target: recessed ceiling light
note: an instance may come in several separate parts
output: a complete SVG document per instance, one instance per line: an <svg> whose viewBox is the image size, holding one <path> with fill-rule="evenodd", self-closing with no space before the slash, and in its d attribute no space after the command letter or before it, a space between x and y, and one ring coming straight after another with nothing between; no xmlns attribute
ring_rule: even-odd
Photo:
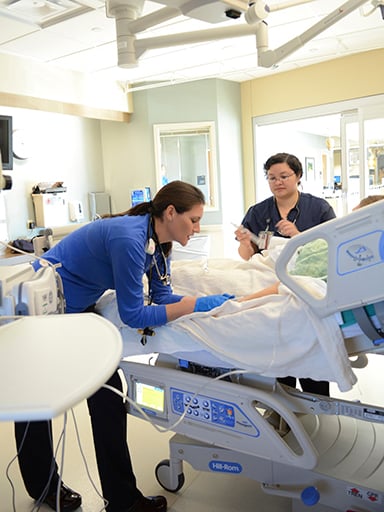
<svg viewBox="0 0 384 512"><path fill-rule="evenodd" d="M30 24L43 28L90 11L99 7L99 5L92 6L90 2L79 0L32 0L18 0L11 2L8 0L0 0L0 15L6 16Z"/></svg>

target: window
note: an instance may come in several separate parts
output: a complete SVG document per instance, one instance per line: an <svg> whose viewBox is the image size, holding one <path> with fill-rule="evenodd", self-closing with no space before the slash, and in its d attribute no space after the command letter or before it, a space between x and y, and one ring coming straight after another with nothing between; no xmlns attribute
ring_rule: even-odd
<svg viewBox="0 0 384 512"><path fill-rule="evenodd" d="M159 189L167 183L174 180L180 180L188 182L200 188L206 198L206 209L218 209L217 190L217 176L214 122L202 122L200 123L183 123L154 125L155 160L156 164L157 185Z"/></svg>

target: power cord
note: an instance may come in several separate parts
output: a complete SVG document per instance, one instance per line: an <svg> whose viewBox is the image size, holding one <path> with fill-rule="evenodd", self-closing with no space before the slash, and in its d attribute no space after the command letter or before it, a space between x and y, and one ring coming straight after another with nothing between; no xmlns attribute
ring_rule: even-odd
<svg viewBox="0 0 384 512"><path fill-rule="evenodd" d="M2 245L7 248L11 249L13 251L30 257L31 259L40 260L42 266L48 266L46 265L53 267L54 269L62 265L60 264L53 264L47 260L40 256L37 256L36 254L24 251L11 245L7 242L0 240L0 245Z"/></svg>
<svg viewBox="0 0 384 512"><path fill-rule="evenodd" d="M64 452L66 436L67 416L67 412L65 412L63 418L63 427L60 434L53 457L49 477L46 485L42 492L40 497L36 501L34 506L31 512L39 511L42 504L43 504L49 490L51 480L56 470L55 463L59 449L61 443L62 445L62 453L60 471L59 469L58 474L59 478L57 483L56 498L56 512L60 512L60 491L62 479L62 474L64 462ZM50 440L52 444L51 430L49 426L49 429ZM49 425L47 421L47 426Z"/></svg>
<svg viewBox="0 0 384 512"><path fill-rule="evenodd" d="M58 472L59 478L57 483L56 502L56 511L60 512L60 492L62 480L62 476L64 471L64 461L67 427L67 422L68 416L66 411L63 417L63 426L56 447L47 483L40 496L35 502L31 512L38 512L43 504L49 489L51 480L56 470L55 465L55 461L61 444L61 461L60 468ZM105 511L108 505L108 501L104 498L97 488L96 484L90 473L89 467L83 449L80 438L79 430L75 414L73 409L70 409L71 413L77 442L84 465L89 481L99 498L103 501L103 505L99 512ZM16 459L17 459L23 448L30 424L30 422L28 422L24 431L23 437L21 441L19 449L15 456L11 459L6 468L6 477L12 489L12 512L17 512L16 505L16 491L15 486L10 475L10 470ZM51 430L47 421L47 427L49 431L50 440L52 443Z"/></svg>
<svg viewBox="0 0 384 512"><path fill-rule="evenodd" d="M15 500L16 496L16 492L15 487L11 478L9 474L10 469L13 464L18 457L23 447L28 430L29 426L29 422L28 422L24 431L23 437L20 444L19 449L14 457L11 459L6 468L6 475L7 479L10 484L12 491L12 508L13 512L16 512L16 502Z"/></svg>
<svg viewBox="0 0 384 512"><path fill-rule="evenodd" d="M75 414L72 408L71 412L75 430L77 442L84 465L89 481L96 493L103 501L104 505L99 512L105 511L109 503L102 495L99 491L90 473L89 467L85 456L83 448L81 444L80 436L77 422Z"/></svg>
<svg viewBox="0 0 384 512"><path fill-rule="evenodd" d="M12 490L12 508L13 512L17 512L16 509L16 492L14 484L10 476L9 472L11 467L15 461L19 456L23 448L28 431L30 426L30 422L27 422L19 448L15 456L11 459L6 468L6 476ZM55 471L55 464L53 459L49 476L48 477L48 481L40 497L36 501L34 506L31 511L32 512L40 510L40 508L47 494L49 488L50 482ZM50 440L52 443L51 430L47 421L47 426L49 433ZM62 431L58 444L59 445L60 441L63 435ZM56 456L58 446L54 455ZM56 511L61 511L58 507ZM61 486L61 481L59 477L60 482L59 483ZM64 428L65 431L65 425Z"/></svg>

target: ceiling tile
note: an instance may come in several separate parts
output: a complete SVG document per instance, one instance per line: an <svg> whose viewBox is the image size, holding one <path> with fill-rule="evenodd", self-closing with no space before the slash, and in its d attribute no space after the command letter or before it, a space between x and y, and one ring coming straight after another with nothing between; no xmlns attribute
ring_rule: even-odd
<svg viewBox="0 0 384 512"><path fill-rule="evenodd" d="M133 84L161 80L194 80L199 78L218 77L238 81L242 81L315 63L352 53L384 47L384 23L379 9L374 10L372 2L368 2L333 25L280 62L275 69L261 68L257 64L256 36L246 36L205 43L192 44L146 51L140 59L137 68L123 69L117 67L116 20L107 16L104 3L98 0L80 0L89 2L92 8L89 12L49 26L43 29L0 15L0 52L49 63L64 69L96 74L118 80L123 80ZM315 0L280 10L273 10L282 3L274 0L268 3L272 10L267 18L269 49L275 50L297 37L335 10L344 2L333 0ZM138 40L164 35L197 31L225 26L246 25L243 19L214 24L180 16L147 29L136 36ZM144 1L143 15L162 9L163 5L156 2ZM5 4L9 0L0 0L0 6ZM17 0L24 3L28 0Z"/></svg>

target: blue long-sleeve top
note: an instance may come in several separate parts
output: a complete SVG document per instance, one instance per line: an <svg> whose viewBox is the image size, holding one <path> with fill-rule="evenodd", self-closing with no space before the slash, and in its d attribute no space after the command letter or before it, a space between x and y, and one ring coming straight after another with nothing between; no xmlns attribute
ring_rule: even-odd
<svg viewBox="0 0 384 512"><path fill-rule="evenodd" d="M155 327L167 323L165 304L179 302L183 296L173 294L170 284L164 286L153 264L153 256L146 254L145 247L147 242L149 215L124 216L101 219L87 224L68 235L42 256L54 264L62 264L57 270L62 279L67 313L80 313L94 304L106 290L112 289L116 290L118 309L122 321L133 328ZM151 275L152 305L145 305L143 279L144 274ZM155 256L161 275L165 269L162 255L157 247ZM39 268L40 264L38 260L34 264L35 269ZM167 259L168 269L171 262Z"/></svg>

